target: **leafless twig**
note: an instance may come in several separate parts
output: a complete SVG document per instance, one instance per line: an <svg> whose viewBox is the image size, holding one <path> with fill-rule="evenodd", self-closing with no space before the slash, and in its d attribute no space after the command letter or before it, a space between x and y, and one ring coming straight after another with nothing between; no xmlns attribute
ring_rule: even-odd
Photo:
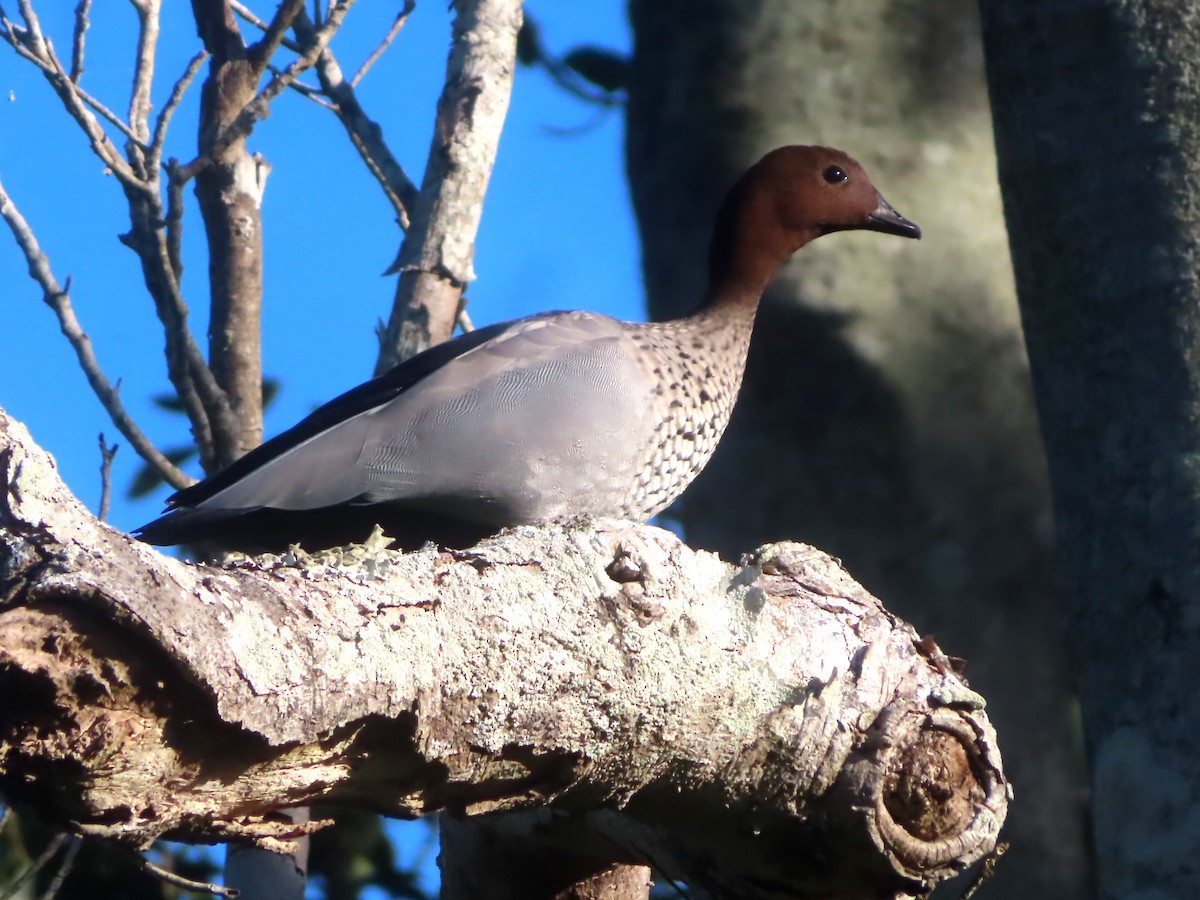
<svg viewBox="0 0 1200 900"><path fill-rule="evenodd" d="M316 72L324 94L334 104L334 111L356 150L392 205L402 231L408 229L412 210L419 192L385 143L380 126L367 115L358 100L355 90L347 81L334 54L327 48L317 57ZM302 14L295 20L294 29L302 46L309 47L315 42L317 31L311 19Z"/></svg>
<svg viewBox="0 0 1200 900"><path fill-rule="evenodd" d="M167 883L190 891L211 894L217 896L235 898L240 894L238 890L214 884L191 880L162 868L143 858L142 863L144 870Z"/></svg>
<svg viewBox="0 0 1200 900"><path fill-rule="evenodd" d="M119 448L118 444L107 445L103 431L99 435L99 446L102 460L100 469L101 479L101 496L97 518L101 521L106 521L109 508L111 489L111 467L114 456Z"/></svg>
<svg viewBox="0 0 1200 900"><path fill-rule="evenodd" d="M230 5L234 12L246 21L254 25L265 32L270 24L259 17L237 0L231 0ZM280 45L294 52L298 53L302 52L301 47L295 42L285 37L281 38Z"/></svg>
<svg viewBox="0 0 1200 900"><path fill-rule="evenodd" d="M25 256L31 278L42 288L44 301L52 308L58 318L61 330L71 344L90 385L114 423L140 456L158 470L169 484L179 489L194 481L163 456L131 419L121 403L118 392L102 372L88 337L75 317L68 295L70 280L61 288L50 270L49 263L27 223L0 184L0 216L8 225Z"/></svg>
<svg viewBox="0 0 1200 900"><path fill-rule="evenodd" d="M151 159L156 165L164 147L166 130L173 115L187 90L203 63L208 57L207 51L201 50L190 61L182 76L177 80L167 101L157 117L150 149Z"/></svg>
<svg viewBox="0 0 1200 900"><path fill-rule="evenodd" d="M316 30L313 41L303 48L303 52L282 71L275 75L241 111L214 142L207 152L179 168L185 180L193 177L225 149L249 135L257 121L268 115L270 102L299 76L312 67L335 33L355 0L339 0L332 8L325 22ZM262 40L254 46L253 57L265 70L270 56L263 51L269 46L272 50L283 41L282 33L278 33L273 22ZM291 12L297 4L291 3L286 5L288 13L298 17L303 16L302 2L296 12ZM281 6L276 18L280 19L285 8ZM292 25L293 19L288 18L288 25Z"/></svg>
<svg viewBox="0 0 1200 900"><path fill-rule="evenodd" d="M128 126L102 104L73 82L59 61L50 42L43 37L37 18L27 0L18 0L26 25L25 29L16 28L0 6L0 26L3 30L3 37L19 55L36 65L42 72L68 111L85 133L93 150L125 187L145 192L147 187L119 153L89 108L120 130L127 138L136 144L140 143Z"/></svg>
<svg viewBox="0 0 1200 900"><path fill-rule="evenodd" d="M88 14L90 9L91 0L79 0L75 10L75 21L72 48L72 60L70 74L71 82L78 84L83 72L85 34L89 26Z"/></svg>
<svg viewBox="0 0 1200 900"><path fill-rule="evenodd" d="M41 894L38 900L52 900L57 894L65 880L72 870L81 847L83 841L77 836L68 836L67 846L63 859L46 891Z"/></svg>
<svg viewBox="0 0 1200 900"><path fill-rule="evenodd" d="M38 857L30 862L9 884L0 895L0 900L7 900L18 895L22 890L27 882L35 876L53 857L58 851L68 836L64 833L60 833L54 837Z"/></svg>
<svg viewBox="0 0 1200 900"><path fill-rule="evenodd" d="M346 80L332 51L327 46L318 54L315 67L322 85L320 92L293 80L287 85L315 103L332 111L343 124L354 147L394 208L401 230L407 230L409 223L409 211L415 202L418 189L407 176L383 140L380 127L365 114L353 90L353 83ZM314 20L321 22L321 7L314 3L313 18L302 12L292 24L300 40L283 40L282 45L300 54L307 54L314 45L318 30ZM399 31L414 6L412 0L408 0L381 46L363 64L354 80L361 78ZM264 31L268 25L237 0L232 0L231 6L239 16ZM330 100L321 99L321 93Z"/></svg>
<svg viewBox="0 0 1200 900"><path fill-rule="evenodd" d="M968 886L962 895L961 900L970 900L984 883L990 880L1000 859L1009 849L1009 843L1000 841L994 848L983 860L979 871Z"/></svg>
<svg viewBox="0 0 1200 900"><path fill-rule="evenodd" d="M338 114L338 109L335 105L324 98L324 91L321 89L296 80L291 82L287 87L319 106L332 112L336 115ZM272 66L272 72L276 74L279 70Z"/></svg>
<svg viewBox="0 0 1200 900"><path fill-rule="evenodd" d="M378 60L401 30L410 14L415 8L415 0L405 0L405 4L380 44L364 61L350 81L350 87L356 87L372 65Z"/></svg>
<svg viewBox="0 0 1200 900"><path fill-rule="evenodd" d="M139 22L135 64L129 108L129 127L143 146L149 142L149 119L151 107L150 97L154 68L156 47L159 30L159 16L160 0L144 0L134 3Z"/></svg>

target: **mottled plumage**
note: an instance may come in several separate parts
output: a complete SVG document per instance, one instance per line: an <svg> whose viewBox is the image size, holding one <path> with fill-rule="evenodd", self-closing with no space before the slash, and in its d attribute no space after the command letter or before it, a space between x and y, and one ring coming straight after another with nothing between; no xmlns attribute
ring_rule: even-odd
<svg viewBox="0 0 1200 900"><path fill-rule="evenodd" d="M419 355L334 400L220 473L168 498L169 513L138 530L151 543L203 542L246 549L277 548L296 541L313 547L364 538L377 522L403 543L472 541L503 526L581 513L645 520L669 504L707 463L728 422L740 385L759 297L780 262L811 239L834 230L865 229L917 237L920 231L885 203L855 161L829 148L787 147L767 155L733 187L718 216L710 254L710 289L696 314L664 323L627 323L589 312L552 312L483 328Z"/></svg>

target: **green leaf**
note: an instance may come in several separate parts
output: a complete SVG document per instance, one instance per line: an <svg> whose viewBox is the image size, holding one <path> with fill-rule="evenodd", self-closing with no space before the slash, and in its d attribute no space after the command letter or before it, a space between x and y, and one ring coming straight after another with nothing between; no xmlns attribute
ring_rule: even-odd
<svg viewBox="0 0 1200 900"><path fill-rule="evenodd" d="M126 492L127 499L143 499L159 488L165 481L157 469L147 463L143 463L133 478ZM198 451L194 444L166 449L162 454L176 466L181 466L196 456Z"/></svg>
<svg viewBox="0 0 1200 900"><path fill-rule="evenodd" d="M607 93L612 93L624 89L628 83L629 62L628 58L613 50L595 46L585 45L571 50L563 59L564 64L584 79Z"/></svg>
<svg viewBox="0 0 1200 900"><path fill-rule="evenodd" d="M526 13L517 37L516 57L519 64L530 66L537 64L541 60L542 54L540 31L538 24Z"/></svg>
<svg viewBox="0 0 1200 900"><path fill-rule="evenodd" d="M268 409L272 403L277 397L281 389L281 383L280 379L270 376L264 376L262 380L262 407L264 411Z"/></svg>
<svg viewBox="0 0 1200 900"><path fill-rule="evenodd" d="M184 407L177 394L172 392L153 395L151 398L152 403L159 408L165 411L178 414L184 413Z"/></svg>

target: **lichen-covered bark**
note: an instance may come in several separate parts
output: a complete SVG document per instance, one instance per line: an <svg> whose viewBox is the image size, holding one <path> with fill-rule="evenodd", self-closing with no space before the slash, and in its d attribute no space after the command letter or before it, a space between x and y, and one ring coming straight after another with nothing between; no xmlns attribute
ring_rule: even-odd
<svg viewBox="0 0 1200 900"><path fill-rule="evenodd" d="M458 815L525 810L513 823L542 842L603 843L630 862L652 861L688 883L749 897L780 890L786 896L881 895L923 888L957 871L992 848L1007 808L1007 787L981 698L966 688L937 648L889 614L827 555L798 543L766 546L740 567L689 549L666 531L618 522L574 522L515 529L467 551L402 554L367 547L317 558L271 557L203 567L172 560L89 518L18 424L0 415L0 694L22 700L0 707L0 791L80 830L141 844L163 834L197 839L286 838L297 832L268 818L278 808L330 801L411 816L445 808Z"/></svg>

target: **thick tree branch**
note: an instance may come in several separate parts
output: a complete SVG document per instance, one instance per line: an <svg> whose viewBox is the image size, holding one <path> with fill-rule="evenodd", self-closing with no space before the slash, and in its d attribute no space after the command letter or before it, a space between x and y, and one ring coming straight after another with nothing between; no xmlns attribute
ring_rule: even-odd
<svg viewBox="0 0 1200 900"><path fill-rule="evenodd" d="M204 841L246 836L271 846L318 826L281 825L269 815L280 808L319 802L348 803L408 817L444 808L459 816L510 811L505 827L527 840L584 848L600 845L624 862L654 861L673 877L731 896L883 896L921 891L989 852L1006 813L1006 782L981 698L966 688L939 650L888 613L827 555L798 544L768 545L740 568L690 550L666 531L614 521L518 528L467 551L402 554L367 548L302 558L289 555L200 567L169 559L90 518L19 424L0 416L0 693L22 700L0 706L0 791L75 829L140 845L163 834Z"/></svg>
<svg viewBox="0 0 1200 900"><path fill-rule="evenodd" d="M265 70L270 60L282 42L296 17L304 10L305 0L287 0L278 6L275 15L265 29L263 37L248 49L248 57L259 74ZM340 3L343 16L350 3Z"/></svg>
<svg viewBox="0 0 1200 900"><path fill-rule="evenodd" d="M412 222L392 270L400 272L398 288L375 370L378 374L425 347L448 339L453 331L462 292L473 277L473 249L485 193L509 100L521 14L521 0L455 0L451 51L419 198L412 212Z"/></svg>
<svg viewBox="0 0 1200 900"><path fill-rule="evenodd" d="M151 97L156 48L159 30L159 16L161 0L138 0L134 4L139 22L134 71L129 110L129 126L143 147L150 139L149 124L150 112L152 108Z"/></svg>

